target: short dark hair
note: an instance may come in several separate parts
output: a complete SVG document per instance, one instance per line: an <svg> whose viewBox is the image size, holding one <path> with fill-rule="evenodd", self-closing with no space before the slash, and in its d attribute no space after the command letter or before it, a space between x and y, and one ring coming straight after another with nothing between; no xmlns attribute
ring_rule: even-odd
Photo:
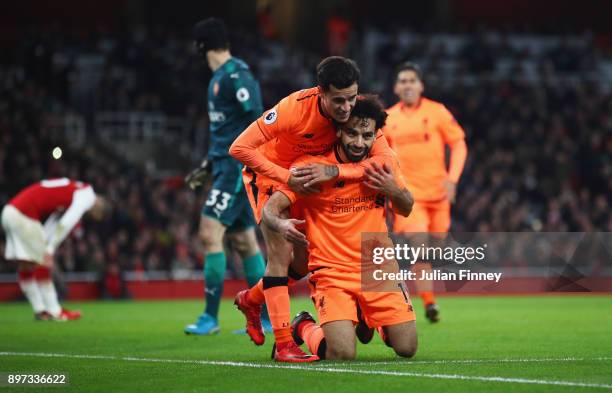
<svg viewBox="0 0 612 393"><path fill-rule="evenodd" d="M199 52L204 55L210 50L220 50L229 49L229 39L227 29L224 22L218 18L212 17L203 20L194 25L193 32L193 37L197 44Z"/></svg>
<svg viewBox="0 0 612 393"><path fill-rule="evenodd" d="M324 59L317 65L317 83L324 91L328 91L331 85L338 89L348 88L355 83L359 84L360 75L360 71L355 61L341 56L332 56Z"/></svg>
<svg viewBox="0 0 612 393"><path fill-rule="evenodd" d="M351 113L351 117L365 118L374 119L376 130L381 129L385 124L387 116L388 116L381 101L376 95L368 94L358 95L354 108Z"/></svg>
<svg viewBox="0 0 612 393"><path fill-rule="evenodd" d="M397 78L401 72L406 71L412 71L416 74L420 81L423 81L423 75L421 67L417 64L412 62L407 61L398 65L396 68L396 72L395 74L397 80Z"/></svg>

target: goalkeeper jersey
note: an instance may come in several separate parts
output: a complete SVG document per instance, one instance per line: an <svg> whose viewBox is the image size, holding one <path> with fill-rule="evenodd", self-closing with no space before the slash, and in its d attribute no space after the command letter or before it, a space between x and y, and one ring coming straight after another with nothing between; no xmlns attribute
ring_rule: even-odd
<svg viewBox="0 0 612 393"><path fill-rule="evenodd" d="M263 113L263 109L260 88L258 83L253 76L247 64L238 58L232 57L214 72L208 87L208 110L210 122L210 139L208 157L213 158L229 157L228 149L238 135Z"/></svg>

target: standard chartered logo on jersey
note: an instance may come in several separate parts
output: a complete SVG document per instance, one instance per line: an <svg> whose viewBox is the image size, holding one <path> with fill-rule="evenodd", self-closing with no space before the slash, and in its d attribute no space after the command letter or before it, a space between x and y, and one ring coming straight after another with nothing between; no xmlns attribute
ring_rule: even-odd
<svg viewBox="0 0 612 393"><path fill-rule="evenodd" d="M384 197L381 203L381 196L378 194L374 194L370 195L360 195L345 197L335 197L331 206L331 212L335 214L342 213L356 213L367 210L383 207L384 205Z"/></svg>

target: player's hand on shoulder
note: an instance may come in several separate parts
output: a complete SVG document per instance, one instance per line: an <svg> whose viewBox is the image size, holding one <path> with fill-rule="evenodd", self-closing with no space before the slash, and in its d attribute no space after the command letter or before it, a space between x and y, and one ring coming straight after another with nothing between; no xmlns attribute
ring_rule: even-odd
<svg viewBox="0 0 612 393"><path fill-rule="evenodd" d="M281 235L287 240L295 244L299 245L308 246L308 242L305 235L297 229L297 226L304 224L305 222L304 220L290 219L283 219L280 223L279 227Z"/></svg>
<svg viewBox="0 0 612 393"><path fill-rule="evenodd" d="M205 158L202 162L200 166L189 173L184 179L185 183L193 190L205 183L211 174L211 164L209 160Z"/></svg>
<svg viewBox="0 0 612 393"><path fill-rule="evenodd" d="M391 167L386 164L380 165L374 162L373 162L369 168L367 166L364 170L365 176L365 185L386 195L392 195L398 193L400 190L397 184Z"/></svg>
<svg viewBox="0 0 612 393"><path fill-rule="evenodd" d="M292 174L301 179L306 180L305 187L311 187L337 178L339 174L339 168L335 165L328 165L320 163L309 163L309 164L292 168Z"/></svg>

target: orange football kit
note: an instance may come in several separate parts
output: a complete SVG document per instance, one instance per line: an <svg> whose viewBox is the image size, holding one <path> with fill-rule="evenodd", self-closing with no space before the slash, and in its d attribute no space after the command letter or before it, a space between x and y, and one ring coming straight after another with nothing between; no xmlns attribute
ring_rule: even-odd
<svg viewBox="0 0 612 393"><path fill-rule="evenodd" d="M387 111L389 115L383 132L391 147L397 154L403 174L413 195L415 202L412 212L408 218L395 215L394 232L447 233L450 227L450 205L443 184L448 179L457 184L468 152L462 143L460 149L452 155L449 170L447 171L445 157L445 147L465 139L464 131L444 105L422 97L418 106L410 108L399 102Z"/></svg>
<svg viewBox="0 0 612 393"><path fill-rule="evenodd" d="M293 192L285 185L278 189L289 198L292 203L300 202L305 223L305 234L309 242L309 263L311 294L318 313L320 324L340 320L351 320L357 322L357 305L361 308L364 319L370 327L388 326L415 320L415 315L409 298L393 282L394 291L363 291L368 285L363 280L362 269L373 265L371 260L363 259L362 234L372 234L384 237L382 242L386 246L393 246L388 236L385 218L385 196L368 187L360 180L335 180L321 184L321 192L313 195L300 195ZM305 156L295 162L294 167L312 163L321 163L332 165L341 163L334 149L321 156ZM400 187L406 187L397 160L393 160L393 172ZM394 264L393 269L397 270L397 263L393 260L385 262Z"/></svg>
<svg viewBox="0 0 612 393"><path fill-rule="evenodd" d="M315 87L293 93L283 99L254 122L236 139L230 148L230 155L245 164L243 179L249 200L257 223L260 223L262 209L269 198L279 187L287 185L290 175L289 167L296 159L306 154L316 155L328 152L337 139L337 125L335 121L324 114L321 104L321 88ZM277 343L292 341L289 325L290 313L288 290L286 284L264 288L263 279L248 291L246 298L250 299L250 304L258 304L265 300ZM382 133L378 133L377 138L372 147L370 160L381 164L394 155ZM364 169L368 164L363 162L339 165L338 179L350 179L361 180L364 176ZM299 208L292 206L291 213L293 217L300 217ZM264 341L259 337L256 343Z"/></svg>

